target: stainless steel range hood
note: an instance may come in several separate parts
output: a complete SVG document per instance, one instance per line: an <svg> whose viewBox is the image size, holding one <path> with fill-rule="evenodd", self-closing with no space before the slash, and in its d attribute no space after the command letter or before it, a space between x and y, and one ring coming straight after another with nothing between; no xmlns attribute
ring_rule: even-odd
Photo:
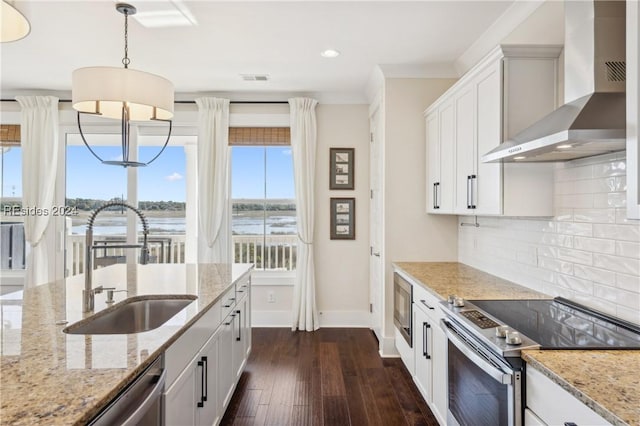
<svg viewBox="0 0 640 426"><path fill-rule="evenodd" d="M564 161L624 150L626 146L625 43L625 1L565 1L565 72L564 79L566 104L506 141L482 157L482 162L543 162Z"/></svg>

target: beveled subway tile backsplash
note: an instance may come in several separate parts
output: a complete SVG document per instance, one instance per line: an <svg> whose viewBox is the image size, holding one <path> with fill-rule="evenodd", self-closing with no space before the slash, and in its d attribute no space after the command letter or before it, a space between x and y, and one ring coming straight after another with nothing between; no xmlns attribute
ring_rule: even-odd
<svg viewBox="0 0 640 426"><path fill-rule="evenodd" d="M530 288L545 292L551 296L562 296L626 320L640 324L640 221L626 219L626 170L625 151L592 158L557 164L555 170L555 217L550 219L479 217L480 227L460 227L458 240L459 250L459 261ZM461 217L460 222L469 219Z"/></svg>

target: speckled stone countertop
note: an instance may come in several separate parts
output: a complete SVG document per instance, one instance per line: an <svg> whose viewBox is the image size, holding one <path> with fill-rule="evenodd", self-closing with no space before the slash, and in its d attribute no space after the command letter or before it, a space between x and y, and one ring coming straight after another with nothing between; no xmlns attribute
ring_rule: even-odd
<svg viewBox="0 0 640 426"><path fill-rule="evenodd" d="M551 297L460 263L454 262L394 262L394 266L412 277L421 284L429 291L444 300L450 295L456 295L470 300L491 299L546 299Z"/></svg>
<svg viewBox="0 0 640 426"><path fill-rule="evenodd" d="M84 424L94 416L118 393L214 304L234 282L250 271L252 265L201 264L197 265L162 264L158 265L114 265L94 271L93 288L102 285L128 291L115 294L115 301L119 302L128 296L151 294L196 294L197 299L157 329L130 335L67 335L61 330L67 325L57 325L62 320L72 324L91 314L82 314L82 290L84 286L84 276L80 275L0 297L3 316L0 379L0 423L16 425L61 425ZM106 294L96 294L95 313L106 308Z"/></svg>
<svg viewBox="0 0 640 426"><path fill-rule="evenodd" d="M615 425L625 425L640 426L640 351L624 350L528 350L522 352L524 360L532 367L537 369L608 421ZM468 299L538 299L550 297L460 263L452 262L394 262L394 266L408 275L437 297L445 300L452 293Z"/></svg>
<svg viewBox="0 0 640 426"><path fill-rule="evenodd" d="M595 350L591 351L559 350L527 350L522 352L522 356L529 366L537 369L593 410L606 420L615 425L640 425L640 351L626 350Z"/></svg>

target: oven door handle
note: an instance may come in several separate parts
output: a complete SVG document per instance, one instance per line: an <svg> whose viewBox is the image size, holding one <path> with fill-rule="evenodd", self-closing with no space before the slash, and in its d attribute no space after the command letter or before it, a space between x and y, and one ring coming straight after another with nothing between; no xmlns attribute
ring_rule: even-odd
<svg viewBox="0 0 640 426"><path fill-rule="evenodd" d="M455 345L458 350L459 350L470 360L496 381L504 385L508 385L512 383L512 374L507 373L497 368L490 363L483 357L470 347L453 332L449 329L453 328L448 321L443 318L440 323L440 326L451 343Z"/></svg>

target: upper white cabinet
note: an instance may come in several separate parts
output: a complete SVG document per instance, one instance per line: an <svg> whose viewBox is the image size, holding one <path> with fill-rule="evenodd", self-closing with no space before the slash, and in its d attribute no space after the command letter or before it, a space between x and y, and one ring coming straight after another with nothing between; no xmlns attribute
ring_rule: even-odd
<svg viewBox="0 0 640 426"><path fill-rule="evenodd" d="M453 99L443 103L439 109L433 111L426 116L427 147L428 151L427 156L428 177L427 211L432 213L442 211L450 212L453 208L454 202L454 165L455 133L454 108Z"/></svg>
<svg viewBox="0 0 640 426"><path fill-rule="evenodd" d="M432 213L472 215L553 216L553 164L515 164L481 163L481 156L550 112L557 106L557 85L559 46L500 46L480 62L425 111L427 138L427 212Z"/></svg>

